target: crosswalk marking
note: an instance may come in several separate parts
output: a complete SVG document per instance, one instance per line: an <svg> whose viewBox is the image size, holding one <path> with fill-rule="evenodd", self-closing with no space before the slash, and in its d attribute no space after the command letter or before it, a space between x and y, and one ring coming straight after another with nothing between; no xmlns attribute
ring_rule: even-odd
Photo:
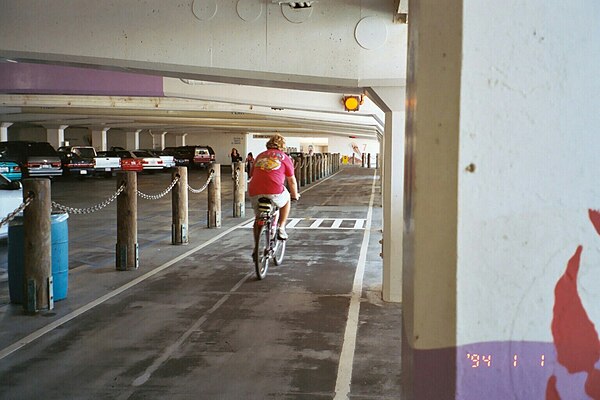
<svg viewBox="0 0 600 400"><path fill-rule="evenodd" d="M286 226L286 230L294 229L307 230L363 230L365 225L365 219L347 218L289 218ZM253 221L250 222L242 226L242 228L252 228L253 224Z"/></svg>

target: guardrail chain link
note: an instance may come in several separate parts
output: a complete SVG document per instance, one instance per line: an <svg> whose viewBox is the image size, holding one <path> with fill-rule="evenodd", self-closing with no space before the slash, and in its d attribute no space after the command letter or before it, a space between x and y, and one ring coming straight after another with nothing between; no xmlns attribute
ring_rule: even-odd
<svg viewBox="0 0 600 400"><path fill-rule="evenodd" d="M137 194L142 198L149 200L157 200L163 197L170 192L177 183L179 181L179 177L175 177L169 186L162 192L156 195L149 195L137 190Z"/></svg>
<svg viewBox="0 0 600 400"><path fill-rule="evenodd" d="M30 194L14 211L10 213L4 218L0 221L0 227L3 226L11 221L21 212L28 206L30 205L34 197Z"/></svg>
<svg viewBox="0 0 600 400"><path fill-rule="evenodd" d="M196 189L192 188L188 183L188 190L193 193L200 193L206 189L211 181L214 174L214 170L211 170L211 171L205 184L199 189Z"/></svg>
<svg viewBox="0 0 600 400"><path fill-rule="evenodd" d="M86 208L75 208L67 206L62 205L56 202L52 201L52 207L59 210L68 212L74 214L89 214L98 211L107 206L115 200L122 192L125 188L126 184L122 184L117 190L114 194L104 201L94 206Z"/></svg>

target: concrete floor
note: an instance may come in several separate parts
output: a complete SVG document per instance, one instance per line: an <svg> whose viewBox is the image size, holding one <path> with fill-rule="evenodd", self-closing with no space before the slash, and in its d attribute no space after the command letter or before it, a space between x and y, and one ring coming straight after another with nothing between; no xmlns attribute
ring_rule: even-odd
<svg viewBox="0 0 600 400"><path fill-rule="evenodd" d="M10 304L6 277L7 243L0 240L0 399L327 399L338 398L365 399L400 399L400 305L381 302L382 261L379 257L382 217L380 187L373 170L349 166L329 178L302 188L302 199L294 204L291 217L300 219L290 234L284 265L270 268L266 280L256 281L251 255L250 205L247 201L247 218L232 218L232 182L223 171L223 226L219 229L206 229L207 194L190 194L190 245L170 246L170 194L160 200L138 200L140 267L137 271L115 272L116 204L89 215L71 215L69 219L69 297L56 303L54 310L27 317L19 305ZM115 179L58 180L52 183L53 200L73 207L89 207L109 196L116 188ZM138 189L150 195L162 191L171 181L168 173L139 176ZM355 219L367 219L370 199L374 200L370 230L366 232ZM360 309L355 326L348 317L352 293ZM200 187L206 178L202 170L190 173L190 186ZM358 263L362 247L366 254L366 263ZM339 229L332 229L334 219L342 219ZM316 230L315 218L325 219Z"/></svg>

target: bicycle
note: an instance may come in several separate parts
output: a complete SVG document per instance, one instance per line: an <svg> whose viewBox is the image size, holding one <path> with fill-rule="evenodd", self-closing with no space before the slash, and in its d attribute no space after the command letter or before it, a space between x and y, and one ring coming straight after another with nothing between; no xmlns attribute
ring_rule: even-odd
<svg viewBox="0 0 600 400"><path fill-rule="evenodd" d="M258 226L258 234L255 238L255 244L253 256L257 278L261 280L265 278L269 267L270 260L272 260L277 266L281 264L285 253L286 244L286 240L279 239L277 233L277 224L279 213L279 208L268 198L263 197L258 200L258 207L260 214L256 218L256 222Z"/></svg>

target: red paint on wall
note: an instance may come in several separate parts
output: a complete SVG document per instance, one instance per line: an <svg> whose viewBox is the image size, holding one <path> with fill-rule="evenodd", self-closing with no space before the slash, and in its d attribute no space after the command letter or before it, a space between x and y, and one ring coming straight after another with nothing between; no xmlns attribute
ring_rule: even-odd
<svg viewBox="0 0 600 400"><path fill-rule="evenodd" d="M594 369L589 373L585 383L585 391L591 398L596 400L600 399L600 370Z"/></svg>
<svg viewBox="0 0 600 400"><path fill-rule="evenodd" d="M557 380L556 376L552 375L549 379L547 384L546 393L546 400L561 400L561 398L556 387Z"/></svg>
<svg viewBox="0 0 600 400"><path fill-rule="evenodd" d="M577 278L582 250L582 246L578 246L577 250L568 263L566 271L556 284L555 291L555 300L552 324L552 332L557 352L557 360L571 373L589 371L593 370L595 364L600 358L600 344L598 335L581 302L577 289Z"/></svg>
<svg viewBox="0 0 600 400"><path fill-rule="evenodd" d="M589 209L589 217L597 232L600 234L600 212L596 210Z"/></svg>

